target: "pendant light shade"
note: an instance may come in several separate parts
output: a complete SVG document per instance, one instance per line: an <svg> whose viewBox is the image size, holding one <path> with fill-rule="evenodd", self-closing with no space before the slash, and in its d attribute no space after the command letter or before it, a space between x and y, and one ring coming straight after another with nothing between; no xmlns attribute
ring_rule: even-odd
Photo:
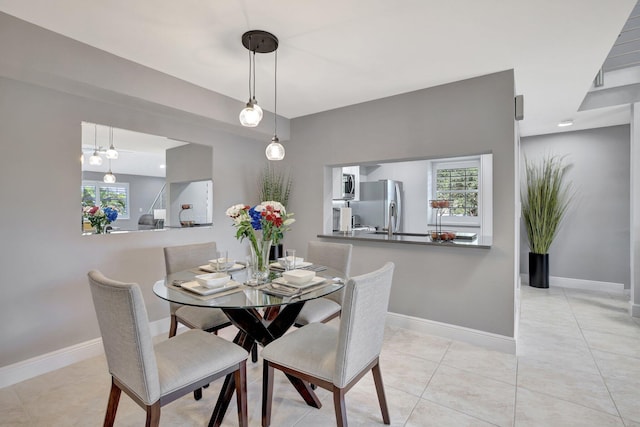
<svg viewBox="0 0 640 427"><path fill-rule="evenodd" d="M240 113L239 118L242 125L246 127L256 127L260 122L263 116L263 112L261 108L254 101L256 100L250 100L246 105L246 106Z"/></svg>
<svg viewBox="0 0 640 427"><path fill-rule="evenodd" d="M270 144L266 148L265 153L268 160L273 161L278 161L284 159L285 153L285 149L279 141L278 137L274 135L272 139Z"/></svg>
<svg viewBox="0 0 640 427"><path fill-rule="evenodd" d="M110 146L105 155L107 159L113 160L118 159L119 155L119 154L114 147L113 140L113 129L114 128L110 127L109 138L110 142Z"/></svg>
<svg viewBox="0 0 640 427"><path fill-rule="evenodd" d="M103 162L103 160L101 156L99 154L97 150L94 150L94 151L90 158L89 159L89 164L93 166L101 166Z"/></svg>
<svg viewBox="0 0 640 427"><path fill-rule="evenodd" d="M111 168L111 160L109 160L109 169L108 173L104 175L103 180L106 183L114 183L116 182L116 178L114 174L112 173Z"/></svg>
<svg viewBox="0 0 640 427"><path fill-rule="evenodd" d="M103 181L106 183L114 183L116 182L116 178L115 175L111 173L111 171L108 172L108 173L104 175Z"/></svg>

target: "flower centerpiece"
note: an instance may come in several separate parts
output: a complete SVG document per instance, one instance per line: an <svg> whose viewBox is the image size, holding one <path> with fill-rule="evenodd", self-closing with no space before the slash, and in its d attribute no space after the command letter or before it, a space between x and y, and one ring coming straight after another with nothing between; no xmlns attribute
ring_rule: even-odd
<svg viewBox="0 0 640 427"><path fill-rule="evenodd" d="M241 241L245 238L249 238L252 257L253 271L253 278L259 282L263 282L268 277L268 257L271 244L278 244L283 237L285 231L290 231L290 225L294 223L293 213L287 213L283 205L275 201L265 201L253 207L242 204L235 205L227 209L226 215L233 219L236 230L236 238Z"/></svg>
<svg viewBox="0 0 640 427"><path fill-rule="evenodd" d="M95 227L95 234L101 234L105 232L105 227L117 219L118 213L117 209L109 206L105 207L95 206L85 206L83 209L83 217L89 221L92 227Z"/></svg>

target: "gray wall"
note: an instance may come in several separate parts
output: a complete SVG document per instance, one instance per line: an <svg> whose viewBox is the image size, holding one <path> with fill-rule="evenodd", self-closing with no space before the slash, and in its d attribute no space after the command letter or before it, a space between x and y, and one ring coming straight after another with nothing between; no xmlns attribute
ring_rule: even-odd
<svg viewBox="0 0 640 427"><path fill-rule="evenodd" d="M572 182L576 190L576 198L550 249L550 276L620 283L629 289L630 277L630 215L629 193L630 165L629 159L630 147L630 129L628 125L521 138L522 152L532 162L548 154L566 156L565 161L572 164L566 179ZM528 274L528 243L525 230L522 224L520 252L520 271Z"/></svg>
<svg viewBox="0 0 640 427"><path fill-rule="evenodd" d="M151 292L152 284L165 275L162 247L215 240L239 259L244 259L247 252L246 244L237 243L229 221L224 214L226 208L235 203L254 201L257 197L256 184L258 173L264 166L264 144L170 117L151 114L122 105L100 102L0 77L0 198L6 202L0 212L0 269L2 273L0 307L0 341L4 344L0 356L0 367L9 364L98 337L99 333L85 275L92 268L118 280L138 282L141 286L151 321L168 317L168 306ZM83 120L160 135L179 135L180 139L213 146L214 206L214 227L206 229L186 229L124 234L82 236L79 230L79 185L81 181L81 170L79 162L80 124ZM53 180L56 185L42 186Z"/></svg>
<svg viewBox="0 0 640 427"><path fill-rule="evenodd" d="M488 250L354 242L352 273L360 274L379 267L389 260L397 263L390 303L390 311L513 337L514 317L514 293L516 272L515 176L515 133L513 115L514 79L512 70L498 73L299 118L293 119L291 124L292 142L286 145L286 159L291 165L295 177L306 177L296 181L289 209L296 213L295 231L285 237L284 246L302 249L323 230L331 231L331 172L325 165L349 164L414 158L443 157L492 152L494 156L494 235L492 248Z"/></svg>

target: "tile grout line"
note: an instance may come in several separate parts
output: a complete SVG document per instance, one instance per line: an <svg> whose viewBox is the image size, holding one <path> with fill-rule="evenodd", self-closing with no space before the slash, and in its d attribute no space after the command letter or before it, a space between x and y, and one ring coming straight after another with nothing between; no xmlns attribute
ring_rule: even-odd
<svg viewBox="0 0 640 427"><path fill-rule="evenodd" d="M620 420L624 425L624 421L617 404L608 386L597 361L593 354L592 349L588 341L584 335L583 328L575 314L574 310L569 301L569 297L567 296L566 291L563 290L563 294L567 300L568 307L578 326L581 335L597 370L601 380L617 413Z"/></svg>

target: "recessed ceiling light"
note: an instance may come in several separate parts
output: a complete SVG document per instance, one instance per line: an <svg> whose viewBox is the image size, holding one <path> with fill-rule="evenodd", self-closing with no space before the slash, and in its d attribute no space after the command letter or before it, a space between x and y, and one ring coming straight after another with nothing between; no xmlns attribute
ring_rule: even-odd
<svg viewBox="0 0 640 427"><path fill-rule="evenodd" d="M572 126L574 124L573 121L574 120L565 120L558 123L557 127L563 127Z"/></svg>
<svg viewBox="0 0 640 427"><path fill-rule="evenodd" d="M167 167L166 166L165 164L161 164L159 167L163 169Z"/></svg>

